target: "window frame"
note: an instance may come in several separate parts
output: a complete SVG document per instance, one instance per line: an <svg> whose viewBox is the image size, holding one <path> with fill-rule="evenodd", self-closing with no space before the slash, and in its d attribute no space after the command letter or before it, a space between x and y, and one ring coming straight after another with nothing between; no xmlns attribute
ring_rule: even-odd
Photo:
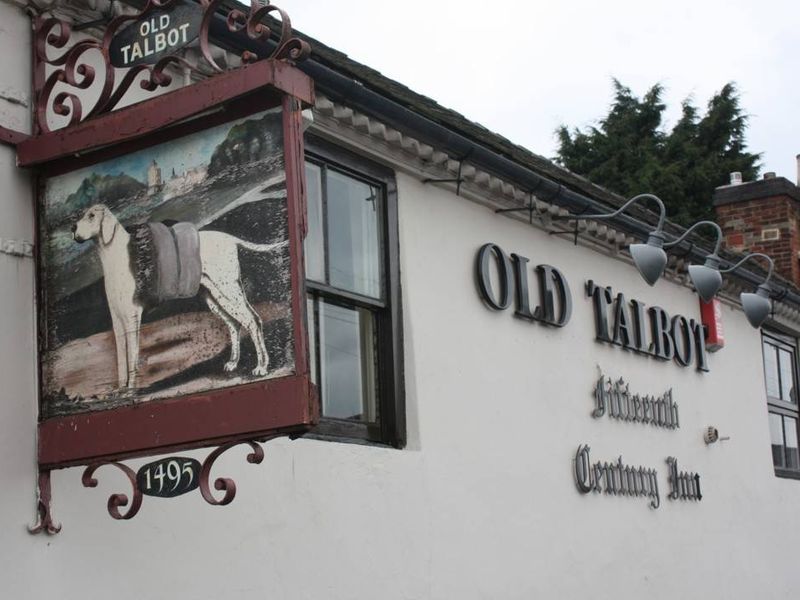
<svg viewBox="0 0 800 600"><path fill-rule="evenodd" d="M766 341L778 348L790 351L793 355L792 370L796 390L800 384L800 360L798 356L800 349L800 344L795 336L776 328L761 329L762 369L764 365L764 348ZM800 397L795 404L769 395L767 388L767 373L764 367L764 391L767 402L768 422L771 414L775 414L794 418L797 425L796 435L800 440ZM773 466L776 476L780 477L800 480L800 466L795 469L775 466L773 460ZM778 357L777 369L780 378L780 361ZM778 384L781 387L780 380Z"/></svg>
<svg viewBox="0 0 800 600"><path fill-rule="evenodd" d="M406 427L403 364L403 354L397 190L394 171L310 133L305 134L305 160L314 164L329 167L341 173L377 187L382 191L384 203L379 218L379 249L382 268L382 298L378 299L337 288L327 284L305 279L306 299L313 295L340 305L367 309L374 315L376 367L376 410L378 417L377 423L358 422L322 416L322 399L319 393L320 420L307 436L315 438L384 445L401 448L406 444ZM309 341L309 352L317 353L311 363L320 369L319 347ZM327 206L323 204L323 229L327 238ZM318 315L314 314L314 329L318 337ZM326 277L328 270L328 259L326 250L324 261ZM319 303L313 302L315 312ZM323 190L326 185L323 177Z"/></svg>

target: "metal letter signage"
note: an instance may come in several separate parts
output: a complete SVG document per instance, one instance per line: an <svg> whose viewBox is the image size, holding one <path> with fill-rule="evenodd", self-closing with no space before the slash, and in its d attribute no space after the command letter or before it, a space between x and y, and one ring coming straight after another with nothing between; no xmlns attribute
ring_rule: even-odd
<svg viewBox="0 0 800 600"><path fill-rule="evenodd" d="M670 492L668 497L673 500L702 500L702 495L700 487L700 475L693 472L678 471L678 466L677 459L670 456L667 460L669 472Z"/></svg>
<svg viewBox="0 0 800 600"><path fill-rule="evenodd" d="M111 41L109 48L110 61L114 67L125 68L141 64L155 64L159 59L172 53L195 40L199 36L203 12L195 5L182 2L170 9L152 11L142 20L133 22L117 33Z"/></svg>
<svg viewBox="0 0 800 600"><path fill-rule="evenodd" d="M647 307L640 301L633 299L628 301L623 293L614 294L612 288L599 286L589 279L586 283L586 296L591 298L595 321L595 337L599 341L663 360L673 360L684 368L694 363L698 371L708 371L707 356L703 324L680 315L671 316L663 308L656 306ZM553 266L542 264L534 268L538 285L538 305L533 308L530 291L528 257L512 253L509 257L497 244L485 243L479 250L476 257L475 270L479 294L485 305L494 310L505 310L515 303L514 315L520 318L562 328L569 322L572 314L572 299L569 285L563 273Z"/></svg>
<svg viewBox="0 0 800 600"><path fill-rule="evenodd" d="M697 370L707 372L708 368L703 324L680 315L672 317L662 308L657 306L647 307L645 318L645 305L637 300L627 301L622 293L614 295L612 288L597 285L589 279L586 283L586 294L592 301L595 320L595 336L598 341L619 346L627 350L665 360L674 360L678 365L686 367L694 363Z"/></svg>
<svg viewBox="0 0 800 600"><path fill-rule="evenodd" d="M660 505L660 498L657 473L656 469L648 469L642 466L634 467L624 464L621 455L617 460L610 462L597 462L593 464L590 461L590 447L582 444L577 450L574 461L574 472L577 486L582 495L591 492L599 493L603 491L607 494L651 498L650 507L656 510Z"/></svg>
<svg viewBox="0 0 800 600"><path fill-rule="evenodd" d="M637 422L672 429L679 428L679 414L678 405L673 401L671 389L659 396L631 394L627 383L621 378L615 381L601 374L594 388L595 407L591 414L595 418L599 418L606 414L611 418L629 422Z"/></svg>
<svg viewBox="0 0 800 600"><path fill-rule="evenodd" d="M495 310L504 310L510 306L512 299L512 287L516 305L515 316L553 326L562 327L569 322L572 312L572 298L567 280L559 270L549 265L538 265L535 270L537 276L540 304L531 310L528 275L528 258L513 253L510 259L497 244L487 243L479 249L476 261L476 272L480 296L489 307ZM494 263L500 290L495 290L492 284L492 264Z"/></svg>

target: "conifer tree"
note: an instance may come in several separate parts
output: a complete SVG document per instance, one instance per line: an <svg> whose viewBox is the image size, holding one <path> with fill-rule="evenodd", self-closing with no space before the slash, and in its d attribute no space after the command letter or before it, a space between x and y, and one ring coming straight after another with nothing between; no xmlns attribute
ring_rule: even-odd
<svg viewBox="0 0 800 600"><path fill-rule="evenodd" d="M663 87L656 83L640 100L629 88L614 79L614 99L607 115L599 121L598 126L571 130L562 125L557 131L559 146L556 161L568 169L626 197L646 192L653 193L664 200L669 218L686 226L701 219L713 219L712 195L716 187L727 183L730 172L741 171L745 180L754 180L758 173L760 154L747 152L745 138L748 117L743 113L735 85L729 82L709 100L705 115L701 116L689 98L682 103L682 115L670 132L661 126L666 105L662 102Z"/></svg>

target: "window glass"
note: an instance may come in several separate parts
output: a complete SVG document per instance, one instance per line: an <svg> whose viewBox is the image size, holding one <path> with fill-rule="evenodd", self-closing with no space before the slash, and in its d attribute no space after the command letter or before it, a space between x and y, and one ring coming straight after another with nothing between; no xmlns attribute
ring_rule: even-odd
<svg viewBox="0 0 800 600"><path fill-rule="evenodd" d="M777 475L800 479L800 452L798 448L798 424L800 420L796 387L797 377L797 341L784 333L778 334L765 334L762 338L762 344L768 407L772 455Z"/></svg>
<svg viewBox="0 0 800 600"><path fill-rule="evenodd" d="M333 418L371 422L376 420L374 333L373 316L368 310L345 307L319 301L319 338L321 361L322 416Z"/></svg>
<svg viewBox="0 0 800 600"><path fill-rule="evenodd" d="M788 402L796 402L793 367L794 360L793 353L784 349L779 349L779 361L781 389L781 399Z"/></svg>
<svg viewBox="0 0 800 600"><path fill-rule="evenodd" d="M312 163L306 162L307 199L307 218L308 230L305 242L305 257L306 277L319 282L325 282L324 244L322 188L322 171L320 167Z"/></svg>
<svg viewBox="0 0 800 600"><path fill-rule="evenodd" d="M767 395L773 398L780 398L780 384L778 372L777 348L765 340L763 344L764 367Z"/></svg>
<svg viewBox="0 0 800 600"><path fill-rule="evenodd" d="M309 364L311 379L312 383L317 384L317 341L315 307L313 297L309 296L307 299L307 317L309 348Z"/></svg>
<svg viewBox="0 0 800 600"><path fill-rule="evenodd" d="M791 469L798 469L800 466L800 461L798 457L797 419L789 417L783 417L784 427L785 451L785 467Z"/></svg>
<svg viewBox="0 0 800 600"><path fill-rule="evenodd" d="M769 420L771 443L773 462L774 466L781 468L784 466L784 450L783 427L782 416L775 413L769 413Z"/></svg>
<svg viewBox="0 0 800 600"><path fill-rule="evenodd" d="M377 298L381 298L380 250L378 232L379 207L380 197L377 188L329 169L327 180L327 210L329 277L329 282L332 286L367 296Z"/></svg>
<svg viewBox="0 0 800 600"><path fill-rule="evenodd" d="M321 419L313 433L341 440L361 440L403 447L405 438L404 401L400 376L402 369L399 330L399 285L393 285L399 278L397 243L397 194L393 171L312 136L307 136L308 236L306 242L306 284L310 366L319 397Z"/></svg>

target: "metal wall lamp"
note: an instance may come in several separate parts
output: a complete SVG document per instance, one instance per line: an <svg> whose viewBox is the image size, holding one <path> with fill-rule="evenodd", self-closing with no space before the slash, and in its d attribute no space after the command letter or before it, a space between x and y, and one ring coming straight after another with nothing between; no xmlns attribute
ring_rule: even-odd
<svg viewBox="0 0 800 600"><path fill-rule="evenodd" d="M646 243L629 245L629 252L640 274L649 285L653 286L662 275L667 263L667 256L665 250L675 246L687 238L690 233L700 226L710 226L715 229L717 237L713 252L707 255L703 265L689 265L688 270L690 278L699 297L707 303L715 296L722 284L722 274L733 272L748 260L755 258L765 258L769 264L769 270L767 276L754 293L741 293L740 298L742 307L748 320L753 327L759 328L770 313L772 307L770 297L772 290L769 282L774 269L774 261L768 256L761 253L751 253L730 268L720 270L721 259L718 255L723 236L720 226L712 221L701 221L694 224L675 240L665 243L666 238L663 229L666 218L666 211L663 202L655 195L645 193L632 197L617 210L606 214L572 215L556 216L553 220L569 220L588 219L601 220L610 219L622 213L632 204L641 200L650 200L656 203L659 209L659 219L654 230L649 233Z"/></svg>
<svg viewBox="0 0 800 600"><path fill-rule="evenodd" d="M666 239L663 230L666 214L665 207L661 199L654 195L645 193L632 197L614 212L605 214L575 215L556 216L553 220L571 220L586 219L601 220L610 219L622 213L632 204L641 200L651 200L659 206L659 219L655 229L648 234L647 243L633 244L629 246L629 251L636 267L643 278L650 286L654 285L662 275L667 263L667 256L663 248Z"/></svg>
<svg viewBox="0 0 800 600"><path fill-rule="evenodd" d="M744 292L740 294L740 299L743 309L748 320L753 327L758 328L763 324L770 312L772 307L770 296L772 289L769 281L773 273L774 267L774 262L769 256L762 253L750 253L733 266L727 269L720 271L720 273L729 273L737 269L745 262L753 258L765 258L769 264L769 268L768 273L765 279L757 288L756 293Z"/></svg>
<svg viewBox="0 0 800 600"><path fill-rule="evenodd" d="M692 231L701 226L712 226L716 231L717 237L713 252L705 257L704 265L689 265L688 270L689 276L697 293L703 301L709 302L719 290L722 284L722 276L719 268L721 260L718 255L721 245L723 234L718 224L712 221L701 221L694 224L675 240L665 244L663 248L672 248L687 238Z"/></svg>

